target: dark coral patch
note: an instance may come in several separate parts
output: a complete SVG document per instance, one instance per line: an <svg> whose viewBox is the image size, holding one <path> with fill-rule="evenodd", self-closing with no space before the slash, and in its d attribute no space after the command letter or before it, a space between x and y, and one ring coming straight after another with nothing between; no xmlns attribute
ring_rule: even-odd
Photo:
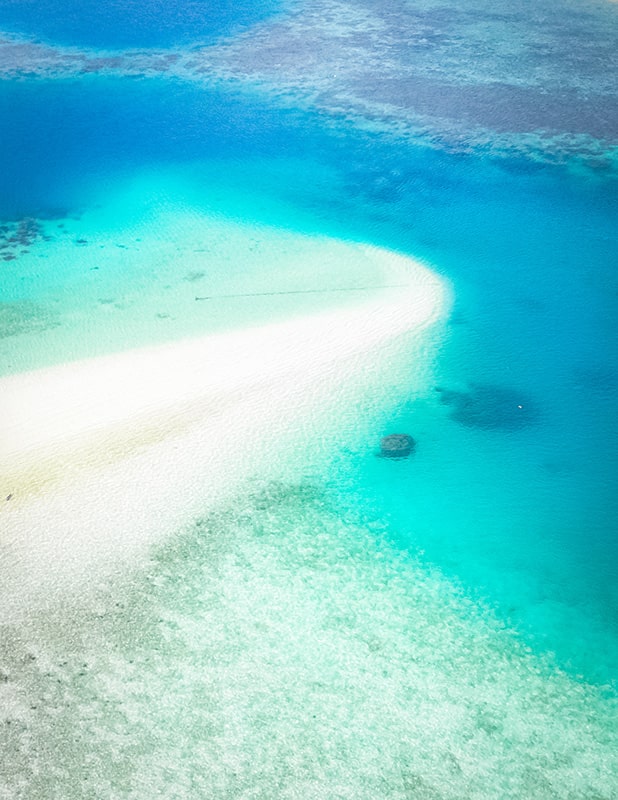
<svg viewBox="0 0 618 800"><path fill-rule="evenodd" d="M514 389L491 384L472 384L468 391L459 391L436 387L436 391L440 393L441 402L451 408L450 417L462 425L490 430L519 430L533 423L536 418L536 411L529 399Z"/></svg>
<svg viewBox="0 0 618 800"><path fill-rule="evenodd" d="M12 261L29 252L29 248L38 240L46 238L41 224L38 220L31 218L25 218L17 222L4 224L0 225L0 255L4 261Z"/></svg>
<svg viewBox="0 0 618 800"><path fill-rule="evenodd" d="M415 440L409 434L391 434L382 438L380 444L380 452L381 456L391 458L405 458L412 454L415 448L416 444Z"/></svg>

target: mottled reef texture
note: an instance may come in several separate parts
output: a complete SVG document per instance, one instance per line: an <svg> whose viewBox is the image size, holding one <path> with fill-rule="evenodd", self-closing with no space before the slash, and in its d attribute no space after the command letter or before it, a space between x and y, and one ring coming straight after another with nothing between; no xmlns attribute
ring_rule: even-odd
<svg viewBox="0 0 618 800"><path fill-rule="evenodd" d="M613 77L618 67L618 8L612 4L562 2L561 6L542 0L534 6L477 0L454 4L423 0L413 4L400 0L386 4L373 0L319 0L291 5L292 11L268 20L235 37L210 45L174 51L149 50L108 53L53 47L9 38L0 39L0 74L60 77L86 73L153 76L165 74L205 82L226 80L266 92L280 103L318 108L334 120L343 115L359 124L422 140L436 146L465 149L481 146L497 153L524 151L541 159L555 160L574 153L608 168L606 156L618 143L618 105Z"/></svg>

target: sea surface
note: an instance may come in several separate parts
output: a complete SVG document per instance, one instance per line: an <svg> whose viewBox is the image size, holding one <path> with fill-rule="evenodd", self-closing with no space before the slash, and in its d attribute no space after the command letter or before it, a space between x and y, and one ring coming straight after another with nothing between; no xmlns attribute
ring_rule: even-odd
<svg viewBox="0 0 618 800"><path fill-rule="evenodd" d="M8 1L2 5L2 31L65 45L112 49L125 48L134 49L161 46L202 43L247 27L276 11L280 4L275 0L268 0L258 3L247 0L236 2L229 0L149 0L145 3L138 0L123 0L106 3L84 2L77 0L28 0L16 2Z"/></svg>
<svg viewBox="0 0 618 800"><path fill-rule="evenodd" d="M618 167L618 100L611 76L618 48L618 6L612 3L540 3L533 12L499 3L207 4L197 2L76 4L43 1L0 4L0 28L9 43L0 53L0 369L5 374L234 326L297 312L300 306L232 307L229 316L196 317L194 295L288 289L296 235L373 244L421 259L452 286L454 305L427 343L424 380L414 380L418 351L400 351L386 370L390 389L378 408L361 384L355 404L340 409L342 429L358 430L347 445L293 468L255 486L229 507L211 509L124 576L98 612L72 610L48 641L44 621L34 619L28 634L7 628L6 685L21 668L18 702L46 708L9 737L2 798L168 797L608 798L618 796L618 765L607 756L617 724L618 661ZM409 460L375 458L381 435L407 431L418 443ZM51 691L27 657L39 646L60 686ZM80 725L89 744L75 757L61 738ZM319 290L337 269L336 263L304 279L303 288ZM165 297L171 285L189 289L186 312ZM266 257L252 257L269 231ZM305 310L321 307L318 293ZM200 243L216 255L199 255Z"/></svg>

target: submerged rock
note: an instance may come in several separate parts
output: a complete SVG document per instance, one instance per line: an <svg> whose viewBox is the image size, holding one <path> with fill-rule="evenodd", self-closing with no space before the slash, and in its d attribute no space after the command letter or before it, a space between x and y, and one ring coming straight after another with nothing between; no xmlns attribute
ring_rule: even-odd
<svg viewBox="0 0 618 800"><path fill-rule="evenodd" d="M414 438L407 434L391 434L382 438L380 443L381 453L382 456L392 458L404 458L408 456L414 451L416 444Z"/></svg>
<svg viewBox="0 0 618 800"><path fill-rule="evenodd" d="M463 391L452 390L436 386L436 391L440 393L442 403L451 407L450 418L465 426L486 429L518 430L532 423L535 418L535 411L531 402L520 393L512 389L491 384L472 384L469 390Z"/></svg>

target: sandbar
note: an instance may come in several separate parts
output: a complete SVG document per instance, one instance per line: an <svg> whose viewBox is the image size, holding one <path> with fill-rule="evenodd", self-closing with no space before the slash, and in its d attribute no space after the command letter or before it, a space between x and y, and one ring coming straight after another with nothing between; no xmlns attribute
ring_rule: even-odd
<svg viewBox="0 0 618 800"><path fill-rule="evenodd" d="M340 410L354 395L355 380L366 380L389 348L402 334L420 334L444 317L450 295L444 280L425 266L398 254L376 249L376 258L388 260L397 283L405 279L404 288L377 290L354 305L273 323L87 359L4 377L0 382L3 431L0 447L2 554L5 575L4 608L9 609L26 587L58 591L92 577L92 565L128 560L207 504L231 492L238 484L292 454L299 459L329 429L336 407Z"/></svg>

